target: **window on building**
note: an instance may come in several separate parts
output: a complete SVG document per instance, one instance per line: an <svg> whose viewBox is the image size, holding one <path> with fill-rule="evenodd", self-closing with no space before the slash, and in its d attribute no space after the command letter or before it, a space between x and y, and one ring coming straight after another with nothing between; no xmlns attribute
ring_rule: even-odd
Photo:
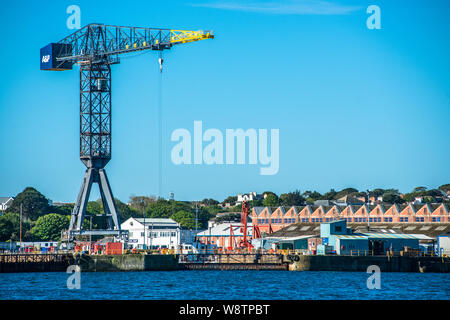
<svg viewBox="0 0 450 320"><path fill-rule="evenodd" d="M142 237L144 237L144 232L141 232L140 235Z"/></svg>

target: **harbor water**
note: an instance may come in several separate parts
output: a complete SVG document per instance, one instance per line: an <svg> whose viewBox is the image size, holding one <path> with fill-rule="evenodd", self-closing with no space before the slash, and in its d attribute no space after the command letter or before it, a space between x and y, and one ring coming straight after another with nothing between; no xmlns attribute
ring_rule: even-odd
<svg viewBox="0 0 450 320"><path fill-rule="evenodd" d="M251 300L258 299L269 300L273 299L290 300L317 299L321 300L338 299L388 300L403 299L409 300L450 299L450 274L434 273L381 273L381 289L368 289L367 280L371 275L364 272L321 272L253 271L152 271L150 272L88 272L80 274L80 288L68 289L67 281L71 274L60 272L38 273L10 273L0 274L0 300L19 299L115 299L123 300L136 299L194 299L216 300L214 299Z"/></svg>

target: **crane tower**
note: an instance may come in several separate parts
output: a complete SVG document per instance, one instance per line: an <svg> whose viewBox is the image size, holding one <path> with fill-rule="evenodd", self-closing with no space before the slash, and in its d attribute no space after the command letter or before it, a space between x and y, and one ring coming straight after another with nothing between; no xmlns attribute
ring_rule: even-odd
<svg viewBox="0 0 450 320"><path fill-rule="evenodd" d="M51 43L40 49L40 69L56 71L71 70L74 64L78 64L80 68L79 90L80 108L80 159L87 167L80 191L71 216L69 227L69 239L81 234L94 235L107 235L122 236L120 221L111 188L104 168L111 158L111 65L120 63L119 55L144 50L154 50L161 51L170 49L174 45L215 38L212 31L198 31L118 26L99 24L89 24L56 43ZM93 182L98 184L107 224L107 229L101 230L83 230L82 225L91 189Z"/></svg>

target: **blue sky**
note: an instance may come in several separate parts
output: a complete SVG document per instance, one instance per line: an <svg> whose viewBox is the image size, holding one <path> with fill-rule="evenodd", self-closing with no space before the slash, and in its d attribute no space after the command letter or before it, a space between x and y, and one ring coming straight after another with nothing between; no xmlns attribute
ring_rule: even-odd
<svg viewBox="0 0 450 320"><path fill-rule="evenodd" d="M450 182L450 131L448 127L450 116L450 22L447 17L450 7L449 1L327 1L305 0L275 1L135 1L7 1L0 12L2 35L0 95L0 196L12 196L32 185L54 201L75 201L85 169L78 157L79 130L78 69L64 72L39 71L39 49L50 42L56 42L72 32L66 28L66 8L74 3L81 8L81 24L95 23L198 30L213 29L216 37L212 40L178 46L165 54L162 88L163 124L163 175L162 196L167 197L173 191L176 199L191 200L210 197L222 200L227 196L241 192L270 190L280 193L297 189L325 191L352 186L362 190L378 187L394 187L406 192L419 185L434 187ZM115 196L124 201L131 195L152 195L158 192L157 108L159 79L157 53L150 53L123 59L120 65L113 66L113 158L106 168ZM239 128L280 129L280 166L277 175L263 176L259 174L260 165L174 165L170 160L170 152L175 143L170 141L170 135L176 128L185 128L193 132L193 120L202 120L204 129L216 128L222 131ZM366 8L373 3L381 8L381 30L368 30ZM91 200L99 196L94 191Z"/></svg>

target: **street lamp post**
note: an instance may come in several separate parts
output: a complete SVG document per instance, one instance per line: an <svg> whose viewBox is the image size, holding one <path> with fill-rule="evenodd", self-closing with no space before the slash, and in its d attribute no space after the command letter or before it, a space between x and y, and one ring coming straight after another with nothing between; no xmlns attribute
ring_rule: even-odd
<svg viewBox="0 0 450 320"><path fill-rule="evenodd" d="M145 210L143 206L143 219L144 235L144 240L143 249L146 249L146 228L145 221L146 223L145 218Z"/></svg>
<svg viewBox="0 0 450 320"><path fill-rule="evenodd" d="M368 221L368 231L370 231L370 212L369 214L370 206L369 208L370 202L369 198L370 196L370 192L369 190L365 191L367 192L367 213L368 219L367 217Z"/></svg>
<svg viewBox="0 0 450 320"><path fill-rule="evenodd" d="M153 231L153 223L151 223L151 227L150 240L150 249L152 249L153 245L152 246Z"/></svg>

